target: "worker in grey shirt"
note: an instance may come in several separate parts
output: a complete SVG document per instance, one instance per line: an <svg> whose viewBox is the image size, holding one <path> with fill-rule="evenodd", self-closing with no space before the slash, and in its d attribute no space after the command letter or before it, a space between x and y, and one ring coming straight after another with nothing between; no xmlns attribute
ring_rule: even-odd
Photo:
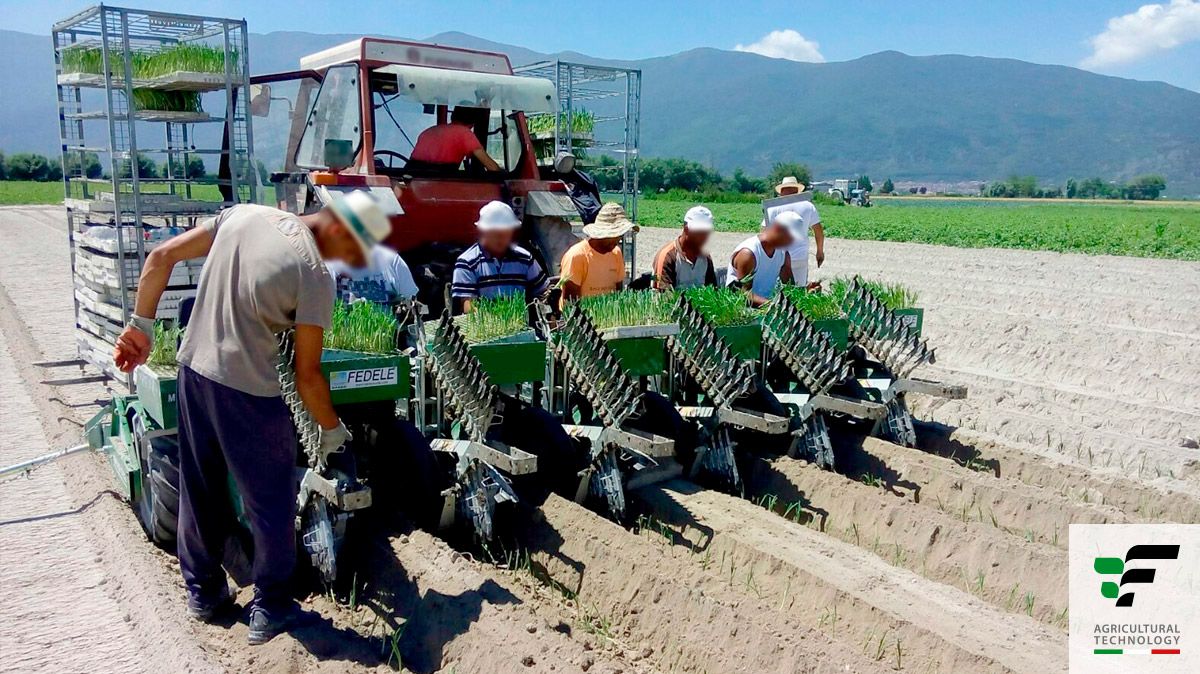
<svg viewBox="0 0 1200 674"><path fill-rule="evenodd" d="M260 205L236 205L198 227L158 245L147 258L139 282L134 317L118 339L113 360L126 373L146 361L152 346L156 307L176 262L206 256L194 307L178 356L178 376L180 505L178 528L178 556L188 595L189 615L208 622L232 599L221 563L226 538L236 524L226 485L231 476L236 485L254 542L253 577L256 590L250 613L249 643L264 643L287 628L295 609L288 582L295 564L296 464L297 441L291 416L281 395L277 369L279 333L294 328L295 385L304 405L321 428L321 452L337 451L350 437L332 406L328 384L320 369L323 333L330 325L334 288L323 261L338 260L363 267L370 248L390 233L390 222L368 192L353 192L314 214L298 216Z"/></svg>

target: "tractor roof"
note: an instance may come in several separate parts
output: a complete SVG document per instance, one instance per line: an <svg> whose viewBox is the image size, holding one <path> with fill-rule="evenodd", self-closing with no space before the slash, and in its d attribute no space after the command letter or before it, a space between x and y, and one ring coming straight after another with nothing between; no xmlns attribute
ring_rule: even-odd
<svg viewBox="0 0 1200 674"><path fill-rule="evenodd" d="M489 52L432 44L371 37L362 37L301 58L300 63L301 70L321 70L341 63L364 61L376 66L395 64L463 71L507 75L513 72L506 54Z"/></svg>

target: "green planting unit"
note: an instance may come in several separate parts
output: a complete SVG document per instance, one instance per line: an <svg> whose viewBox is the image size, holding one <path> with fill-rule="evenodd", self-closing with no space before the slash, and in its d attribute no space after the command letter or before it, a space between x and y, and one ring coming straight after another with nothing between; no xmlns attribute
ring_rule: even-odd
<svg viewBox="0 0 1200 674"><path fill-rule="evenodd" d="M918 338L922 335L923 325L923 308L910 307L910 308L893 309L893 313L900 317Z"/></svg>
<svg viewBox="0 0 1200 674"><path fill-rule="evenodd" d="M717 334L733 352L736 357L748 360L758 361L762 354L762 327L757 323L737 325L729 325L713 328Z"/></svg>
<svg viewBox="0 0 1200 674"><path fill-rule="evenodd" d="M833 344L840 350L847 350L849 342L849 332L850 324L848 319L844 318L829 318L813 321L813 326L818 330L825 333Z"/></svg>
<svg viewBox="0 0 1200 674"><path fill-rule="evenodd" d="M652 376L663 374L666 370L666 342L664 337L631 337L609 339L606 343L616 356L627 373L633 376Z"/></svg>
<svg viewBox="0 0 1200 674"><path fill-rule="evenodd" d="M482 370L486 373L491 383L497 385L513 385L528 382L539 382L545 379L547 360L546 343L537 339L531 330L509 338L471 345L468 350L478 361Z"/></svg>
<svg viewBox="0 0 1200 674"><path fill-rule="evenodd" d="M334 405L406 399L411 394L411 377L409 357L398 353L387 354L367 353L325 348L322 353L321 368L330 385L331 398Z"/></svg>
<svg viewBox="0 0 1200 674"><path fill-rule="evenodd" d="M923 328L923 308L910 307L908 308L891 309L892 313L901 318L913 332L915 336L921 337ZM821 322L817 322L817 326L822 330ZM831 332L831 339L835 337ZM845 344L842 344L842 348L845 348ZM848 319L846 322L848 328Z"/></svg>
<svg viewBox="0 0 1200 674"><path fill-rule="evenodd" d="M119 494L131 502L135 502L142 497L142 473L135 437L129 422L130 416L139 411L140 403L137 396L117 396L86 423L84 434L90 448L97 450L103 450L113 471Z"/></svg>
<svg viewBox="0 0 1200 674"><path fill-rule="evenodd" d="M142 365L137 368L134 375L137 397L145 413L162 429L174 429L177 425L177 367Z"/></svg>

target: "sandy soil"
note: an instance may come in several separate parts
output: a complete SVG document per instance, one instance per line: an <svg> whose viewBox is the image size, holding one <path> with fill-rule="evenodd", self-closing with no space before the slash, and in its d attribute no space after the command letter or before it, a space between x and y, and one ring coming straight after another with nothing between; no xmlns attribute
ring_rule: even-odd
<svg viewBox="0 0 1200 674"><path fill-rule="evenodd" d="M928 336L940 358L925 374L969 384L972 397L960 402L913 400L927 452L869 439L834 475L786 458L757 457L745 461L749 501L673 481L630 496L646 515L630 531L556 496L526 518L517 549L489 564L401 521L384 522L355 545L359 567L352 595L308 597L303 626L259 649L246 647L243 619L206 627L187 621L174 558L146 543L128 507L111 493L111 472L97 456L80 455L0 487L0 671L225 671L326 672L392 670L398 653L407 672L702 672L1065 671L1065 533L1069 522L1200 521L1200 452L1182 444L1200 433L1200 399L1189 385L1200 371L1200 264L833 240L823 277L856 272L908 283L923 295ZM77 442L80 426L107 394L101 385L47 386L40 380L74 374L72 370L41 371L32 362L74 357L66 235L56 209L0 209L0 437L0 463L7 464ZM640 263L674 232L642 230ZM740 236L717 235L713 252L723 260Z"/></svg>

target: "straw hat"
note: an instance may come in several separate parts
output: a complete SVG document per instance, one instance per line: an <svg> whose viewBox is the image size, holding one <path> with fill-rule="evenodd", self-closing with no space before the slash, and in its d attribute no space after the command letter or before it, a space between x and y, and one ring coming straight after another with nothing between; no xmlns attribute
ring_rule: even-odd
<svg viewBox="0 0 1200 674"><path fill-rule="evenodd" d="M510 206L503 202L494 200L484 205L479 212L479 218L475 223L478 229L482 231L511 230L519 228L521 223Z"/></svg>
<svg viewBox="0 0 1200 674"><path fill-rule="evenodd" d="M776 185L774 189L777 195L782 195L784 189L791 188L796 188L797 193L805 191L806 185L803 183L798 181L795 176L787 176L782 179L780 184Z"/></svg>
<svg viewBox="0 0 1200 674"><path fill-rule="evenodd" d="M619 238L632 230L636 230L637 226L629 220L624 209L619 203L609 202L604 204L593 223L584 226L583 233L589 238L598 239Z"/></svg>
<svg viewBox="0 0 1200 674"><path fill-rule="evenodd" d="M387 215L383 211L376 199L368 191L354 190L336 198L331 205L331 210L345 225L365 252L369 253L372 247L387 238L391 232L391 225Z"/></svg>

